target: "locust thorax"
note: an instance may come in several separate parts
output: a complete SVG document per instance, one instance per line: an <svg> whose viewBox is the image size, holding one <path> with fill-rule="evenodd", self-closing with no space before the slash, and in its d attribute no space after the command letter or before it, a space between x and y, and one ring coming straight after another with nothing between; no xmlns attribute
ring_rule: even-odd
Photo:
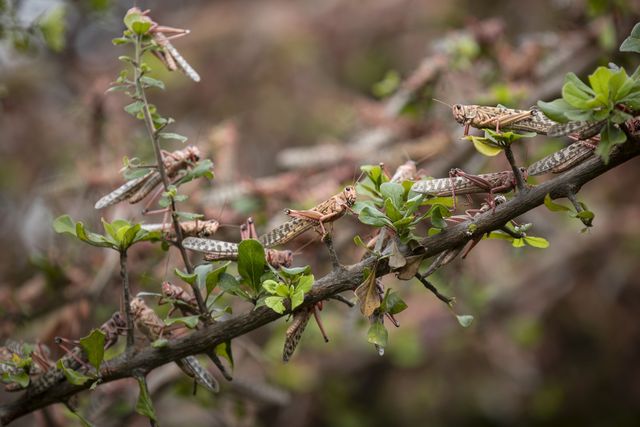
<svg viewBox="0 0 640 427"><path fill-rule="evenodd" d="M346 186L342 193L342 197L347 206L351 207L355 204L357 196L356 193L355 187L351 186Z"/></svg>

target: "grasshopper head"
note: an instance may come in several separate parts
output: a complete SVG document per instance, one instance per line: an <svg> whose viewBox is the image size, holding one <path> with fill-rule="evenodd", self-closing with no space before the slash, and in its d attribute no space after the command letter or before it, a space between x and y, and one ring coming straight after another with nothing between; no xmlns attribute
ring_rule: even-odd
<svg viewBox="0 0 640 427"><path fill-rule="evenodd" d="M355 187L351 186L348 186L343 190L342 195L346 204L350 207L354 205L357 197Z"/></svg>
<svg viewBox="0 0 640 427"><path fill-rule="evenodd" d="M141 298L137 297L131 301L130 305L131 307L131 311L134 316L135 317L139 317L141 314L146 308L147 307L145 303Z"/></svg>
<svg viewBox="0 0 640 427"><path fill-rule="evenodd" d="M471 109L467 106L459 104L455 104L452 108L452 112L455 120L461 124L466 124L475 117L475 110Z"/></svg>

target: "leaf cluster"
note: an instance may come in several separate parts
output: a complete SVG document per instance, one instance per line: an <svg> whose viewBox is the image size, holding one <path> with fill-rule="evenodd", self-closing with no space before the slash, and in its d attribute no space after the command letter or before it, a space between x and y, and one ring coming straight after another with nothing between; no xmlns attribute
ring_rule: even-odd
<svg viewBox="0 0 640 427"><path fill-rule="evenodd" d="M619 125L632 118L634 113L640 112L640 66L630 77L624 69L610 63L608 67L598 67L588 78L588 84L579 79L574 73L568 73L565 77L562 93L562 97L551 102L538 101L538 105L545 114L551 119L562 123L572 121L603 122L600 134L601 141L596 151L607 163L611 151L615 146L626 141L627 137ZM640 24L636 24L630 36L622 43L620 50L624 52L633 52L640 53Z"/></svg>

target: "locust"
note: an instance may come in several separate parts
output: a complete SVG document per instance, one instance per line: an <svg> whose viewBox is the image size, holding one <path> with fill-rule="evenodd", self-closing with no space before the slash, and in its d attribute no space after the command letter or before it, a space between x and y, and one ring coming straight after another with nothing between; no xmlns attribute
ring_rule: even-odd
<svg viewBox="0 0 640 427"><path fill-rule="evenodd" d="M313 315L322 334L324 341L328 342L329 340L322 323L319 313L323 307L322 301L309 307L304 308L294 313L292 324L286 329L282 358L284 362L289 361L295 350L312 315Z"/></svg>
<svg viewBox="0 0 640 427"><path fill-rule="evenodd" d="M191 221L184 221L179 223L183 236L208 237L215 234L219 226L218 220L193 220ZM142 224L141 228L148 231L162 231L166 239L175 239L175 230L169 227L165 224Z"/></svg>
<svg viewBox="0 0 640 427"><path fill-rule="evenodd" d="M204 253L204 260L209 261L230 260L237 261L239 254L239 247L237 243L193 237L189 237L183 240L183 247L190 250ZM290 267L293 261L293 255L292 251L288 250L283 251L271 249L267 249L265 252L266 259L269 264L275 268L279 268L281 266ZM249 218L241 227L241 236L242 240L249 239L256 239L257 235L252 218Z"/></svg>
<svg viewBox="0 0 640 427"><path fill-rule="evenodd" d="M126 328L126 321L119 312L115 312L106 322L101 325L99 329L105 334L105 341L104 346L105 350L111 347L117 342L118 338ZM47 371L36 380L31 385L27 390L27 395L32 396L37 395L61 382L66 378L62 370L56 368L52 368ZM72 349L68 350L66 355L62 357L60 361L66 368L76 370L88 367L86 361L86 355L84 349L78 345ZM60 339L55 340L60 342Z"/></svg>
<svg viewBox="0 0 640 427"><path fill-rule="evenodd" d="M339 219L347 210L353 206L356 200L356 189L352 186L347 186L343 191L322 202L309 210L296 210L286 209L285 213L293 218L261 236L258 240L267 248L287 243L306 231L314 227L319 227L323 237L327 235L324 224Z"/></svg>
<svg viewBox="0 0 640 427"><path fill-rule="evenodd" d="M528 175L533 176L549 173L560 173L570 169L593 155L595 148L599 141L599 135L586 140L579 140L566 147L559 150L530 165L527 169Z"/></svg>
<svg viewBox="0 0 640 427"><path fill-rule="evenodd" d="M501 193L511 191L515 186L515 178L512 170L476 175L469 174L459 169L452 169L449 178L445 178L428 180L421 180L414 183L411 189L417 193L438 197L450 196L481 193ZM526 177L527 170L524 168L520 168L521 173Z"/></svg>
<svg viewBox="0 0 640 427"><path fill-rule="evenodd" d="M174 284L164 281L161 286L162 296L158 302L159 306L168 302L172 302L174 306L172 307L167 316L171 316L176 309L180 309L183 313L193 315L198 315L199 311L195 296L191 295L188 291Z"/></svg>
<svg viewBox="0 0 640 427"><path fill-rule="evenodd" d="M152 342L160 338L164 337L169 339L173 337L173 332L165 330L166 326L160 317L150 308L146 304L141 298L137 297L131 301L131 308L137 328ZM214 393L218 391L219 387L218 383L211 375L198 361L194 356L188 356L175 362L185 374L192 378L199 384Z"/></svg>
<svg viewBox="0 0 640 427"><path fill-rule="evenodd" d="M143 11L136 7L130 9L128 13L138 13L148 18L152 25L148 32L152 38L156 45L156 49L152 51L157 58L171 71L179 70L194 81L198 83L201 79L199 75L170 42L171 39L182 37L189 34L190 30L160 25L151 19L148 15L150 10Z"/></svg>
<svg viewBox="0 0 640 427"><path fill-rule="evenodd" d="M510 130L532 132L553 137L565 136L576 132L581 140L597 134L604 124L603 121L596 122L576 121L565 123L559 123L547 118L538 108L532 108L528 110L521 110L489 106L456 104L451 107L454 119L465 126L464 135L468 135L469 127L479 128L477 129L493 128L497 131L504 130Z"/></svg>
<svg viewBox="0 0 640 427"><path fill-rule="evenodd" d="M159 170L152 170L142 176L131 180L106 195L96 202L95 209L101 209L126 200L133 205L143 199L157 187L162 181ZM169 153L163 150L163 160L166 173L168 178L173 179L180 178L185 174L187 169L191 168L200 158L200 153L197 147L193 146L187 146L186 148Z"/></svg>

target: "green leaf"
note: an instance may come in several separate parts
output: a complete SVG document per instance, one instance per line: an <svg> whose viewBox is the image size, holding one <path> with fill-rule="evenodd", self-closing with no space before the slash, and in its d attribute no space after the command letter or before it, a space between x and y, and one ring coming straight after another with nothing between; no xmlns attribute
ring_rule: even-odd
<svg viewBox="0 0 640 427"><path fill-rule="evenodd" d="M490 157L495 156L502 152L503 149L504 148L489 144L487 138L473 135L469 135L463 138L469 140L473 143L476 150L483 155Z"/></svg>
<svg viewBox="0 0 640 427"><path fill-rule="evenodd" d="M161 348L167 346L169 342L166 338L158 338L160 339L156 339L151 345L155 348Z"/></svg>
<svg viewBox="0 0 640 427"><path fill-rule="evenodd" d="M118 46L116 45L121 45L125 44L130 43L130 40L128 38L124 37L118 37L120 38L116 38L112 39L112 44Z"/></svg>
<svg viewBox="0 0 640 427"><path fill-rule="evenodd" d="M575 215L576 218L583 220L591 221L594 219L595 215L593 212L587 210L583 210Z"/></svg>
<svg viewBox="0 0 640 427"><path fill-rule="evenodd" d="M226 262L226 263L216 269L209 272L206 276L205 285L206 283L207 296L210 294L219 282L221 277L226 271L227 268L230 264L230 262Z"/></svg>
<svg viewBox="0 0 640 427"><path fill-rule="evenodd" d="M184 272L177 268L175 268L174 273L181 279L185 282L192 286L196 284L197 277L197 273L188 273Z"/></svg>
<svg viewBox="0 0 640 427"><path fill-rule="evenodd" d="M76 232L76 228L75 223L70 216L65 214L60 216L54 220L53 224L53 228L56 233L63 234L69 234L73 236L73 237L77 237Z"/></svg>
<svg viewBox="0 0 640 427"><path fill-rule="evenodd" d="M25 388L29 386L30 382L30 377L24 370L22 370L15 374L10 374L7 372L2 373L2 381L8 384L13 383L17 383L21 388Z"/></svg>
<svg viewBox="0 0 640 427"><path fill-rule="evenodd" d="M606 104L609 99L610 91L610 80L612 77L613 72L608 68L602 66L597 68L595 72L588 76L589 80L591 86L595 92L598 99L602 102Z"/></svg>
<svg viewBox="0 0 640 427"><path fill-rule="evenodd" d="M377 345L381 347L386 347L388 344L388 331L381 322L376 321L372 323L367 333L367 342Z"/></svg>
<svg viewBox="0 0 640 427"><path fill-rule="evenodd" d="M249 295L241 288L240 284L236 278L232 275L227 273L223 273L220 278L218 283L218 287L224 291L233 295L239 296L246 299L250 299Z"/></svg>
<svg viewBox="0 0 640 427"><path fill-rule="evenodd" d="M265 269L266 264L265 257L265 251L261 244L256 240L250 238L239 243L238 250L238 272L243 279L252 287L257 295L261 287L261 277Z"/></svg>
<svg viewBox="0 0 640 427"><path fill-rule="evenodd" d="M579 79L575 73L570 72L565 75L564 82L565 84L570 82L574 85L581 91L589 95L593 96L597 95L596 94L593 89L586 84L580 79Z"/></svg>
<svg viewBox="0 0 640 427"><path fill-rule="evenodd" d="M212 171L213 167L213 162L209 159L205 159L200 161L191 169L180 179L176 183L176 185L181 185L191 181L199 178L204 177L208 179L213 179L214 175Z"/></svg>
<svg viewBox="0 0 640 427"><path fill-rule="evenodd" d="M62 370L68 382L75 385L82 385L89 381L93 379L88 376L82 374L72 369L67 368L63 363L62 359L59 359L56 365L58 369Z"/></svg>
<svg viewBox="0 0 640 427"><path fill-rule="evenodd" d="M568 121L564 113L574 109L563 99L560 98L553 101L549 102L538 101L537 105L544 114L550 119L557 122L563 123Z"/></svg>
<svg viewBox="0 0 640 427"><path fill-rule="evenodd" d="M562 96L564 100L572 106L581 109L586 109L594 107L592 104L595 98L591 97L590 95L579 89L576 85L571 82L568 82L563 86L562 91Z"/></svg>
<svg viewBox="0 0 640 427"><path fill-rule="evenodd" d="M548 247L549 246L549 242L545 239L540 237L528 236L524 238L524 242L530 246L543 249Z"/></svg>
<svg viewBox="0 0 640 427"><path fill-rule="evenodd" d="M279 271L285 279L286 278L291 279L295 279L297 276L311 274L311 269L309 265L301 267L280 267Z"/></svg>
<svg viewBox="0 0 640 427"><path fill-rule="evenodd" d="M620 52L631 52L640 53L640 22L634 26L631 32L630 36L626 38L623 42L620 47Z"/></svg>
<svg viewBox="0 0 640 427"><path fill-rule="evenodd" d="M43 19L38 24L38 26L48 47L52 50L56 52L62 51L65 45L65 23L66 9L64 5L60 5L55 7L45 15Z"/></svg>
<svg viewBox="0 0 640 427"><path fill-rule="evenodd" d="M516 248L524 247L525 245L524 238L514 238L512 241L512 246Z"/></svg>
<svg viewBox="0 0 640 427"><path fill-rule="evenodd" d="M315 278L314 280L314 275L310 274L312 275L305 275L301 277L300 278L296 286L296 290L299 290L305 293L309 292L312 288Z"/></svg>
<svg viewBox="0 0 640 427"><path fill-rule="evenodd" d="M625 70L622 68L616 72L612 74L609 80L609 88L610 99L615 102L627 96L633 86L634 81L629 78Z"/></svg>
<svg viewBox="0 0 640 427"><path fill-rule="evenodd" d="M380 191L381 195L385 198L389 198L393 202L394 206L399 207L403 205L404 188L401 184L389 182L386 182L380 185Z"/></svg>
<svg viewBox="0 0 640 427"><path fill-rule="evenodd" d="M356 246L362 247L365 248L367 247L365 243L364 243L362 239L359 235L355 235L353 239L354 242Z"/></svg>
<svg viewBox="0 0 640 427"><path fill-rule="evenodd" d="M162 132L158 134L159 137L163 139L170 139L177 140L183 143L187 141L188 139L187 137L177 133L163 132Z"/></svg>
<svg viewBox="0 0 640 427"><path fill-rule="evenodd" d="M271 296L266 298L265 299L264 301L266 306L270 308L277 313L282 314L285 312L285 307L283 303L284 298L283 297L275 296Z"/></svg>
<svg viewBox="0 0 640 427"><path fill-rule="evenodd" d="M157 420L153 404L150 397L145 378L143 377L137 377L139 388L139 396L135 408L138 413L156 422Z"/></svg>
<svg viewBox="0 0 640 427"><path fill-rule="evenodd" d="M544 204L550 211L568 211L572 210L570 208L560 204L553 202L549 194L545 195Z"/></svg>
<svg viewBox="0 0 640 427"><path fill-rule="evenodd" d="M265 290L271 294L276 294L279 283L274 280L267 280L262 283L262 286ZM283 295L281 296L285 296L287 295ZM287 294L288 296L288 291Z"/></svg>
<svg viewBox="0 0 640 427"><path fill-rule="evenodd" d="M73 409L73 406L69 405L67 405L67 409L75 416L77 417L83 427L94 427L94 426L90 421L85 418L77 411ZM91 389L93 390L98 382L97 380L93 385L92 383Z"/></svg>
<svg viewBox="0 0 640 427"><path fill-rule="evenodd" d="M382 227L386 226L393 227L392 222L388 217L381 212L374 208L368 207L370 206L365 206L361 211L358 218L360 222L369 225L377 227Z"/></svg>
<svg viewBox="0 0 640 427"><path fill-rule="evenodd" d="M606 165L608 163L610 154L614 146L625 142L627 137L625 133L617 126L609 122L606 123L601 132L601 141L596 149L596 153L601 156Z"/></svg>
<svg viewBox="0 0 640 427"><path fill-rule="evenodd" d="M475 318L471 315L456 315L458 322L461 326L465 328L469 327L472 323L474 319Z"/></svg>
<svg viewBox="0 0 640 427"><path fill-rule="evenodd" d="M97 371L99 368L104 356L105 337L105 333L97 329L93 329L89 335L80 339L80 344L87 355L87 358L90 364L94 366Z"/></svg>
<svg viewBox="0 0 640 427"><path fill-rule="evenodd" d="M203 214L194 213L190 212L176 211L175 214L177 215L179 219L189 221L197 220L205 218Z"/></svg>
<svg viewBox="0 0 640 427"><path fill-rule="evenodd" d="M293 294L290 299L291 301L291 311L295 310L295 308L302 304L304 300L304 292L300 290L296 290Z"/></svg>
<svg viewBox="0 0 640 427"><path fill-rule="evenodd" d="M394 204L394 203L390 198L386 198L384 204L385 211L386 215L389 219L391 221L394 223L399 220L403 218L403 213L398 210Z"/></svg>
<svg viewBox="0 0 640 427"><path fill-rule="evenodd" d="M142 101L136 101L124 107L124 111L133 116L136 117L143 112L145 105Z"/></svg>
<svg viewBox="0 0 640 427"><path fill-rule="evenodd" d="M234 361L233 357L231 343L231 339L220 344L215 347L215 353L220 356L224 358L228 361L232 368L234 367Z"/></svg>
<svg viewBox="0 0 640 427"><path fill-rule="evenodd" d="M146 88L147 87L154 87L163 90L165 89L165 83L160 80L152 78L148 76L141 76L140 80ZM163 138L162 134L159 134L160 137Z"/></svg>
<svg viewBox="0 0 640 427"><path fill-rule="evenodd" d="M185 325L188 329L194 329L198 325L199 319L199 315L194 315L192 316L187 316L183 317L171 318L164 319L165 325L170 326L176 323L180 323Z"/></svg>
<svg viewBox="0 0 640 427"><path fill-rule="evenodd" d="M401 299L397 292L390 291L388 290L383 301L384 310L390 314L395 314L399 313L403 311L408 307L406 303Z"/></svg>

